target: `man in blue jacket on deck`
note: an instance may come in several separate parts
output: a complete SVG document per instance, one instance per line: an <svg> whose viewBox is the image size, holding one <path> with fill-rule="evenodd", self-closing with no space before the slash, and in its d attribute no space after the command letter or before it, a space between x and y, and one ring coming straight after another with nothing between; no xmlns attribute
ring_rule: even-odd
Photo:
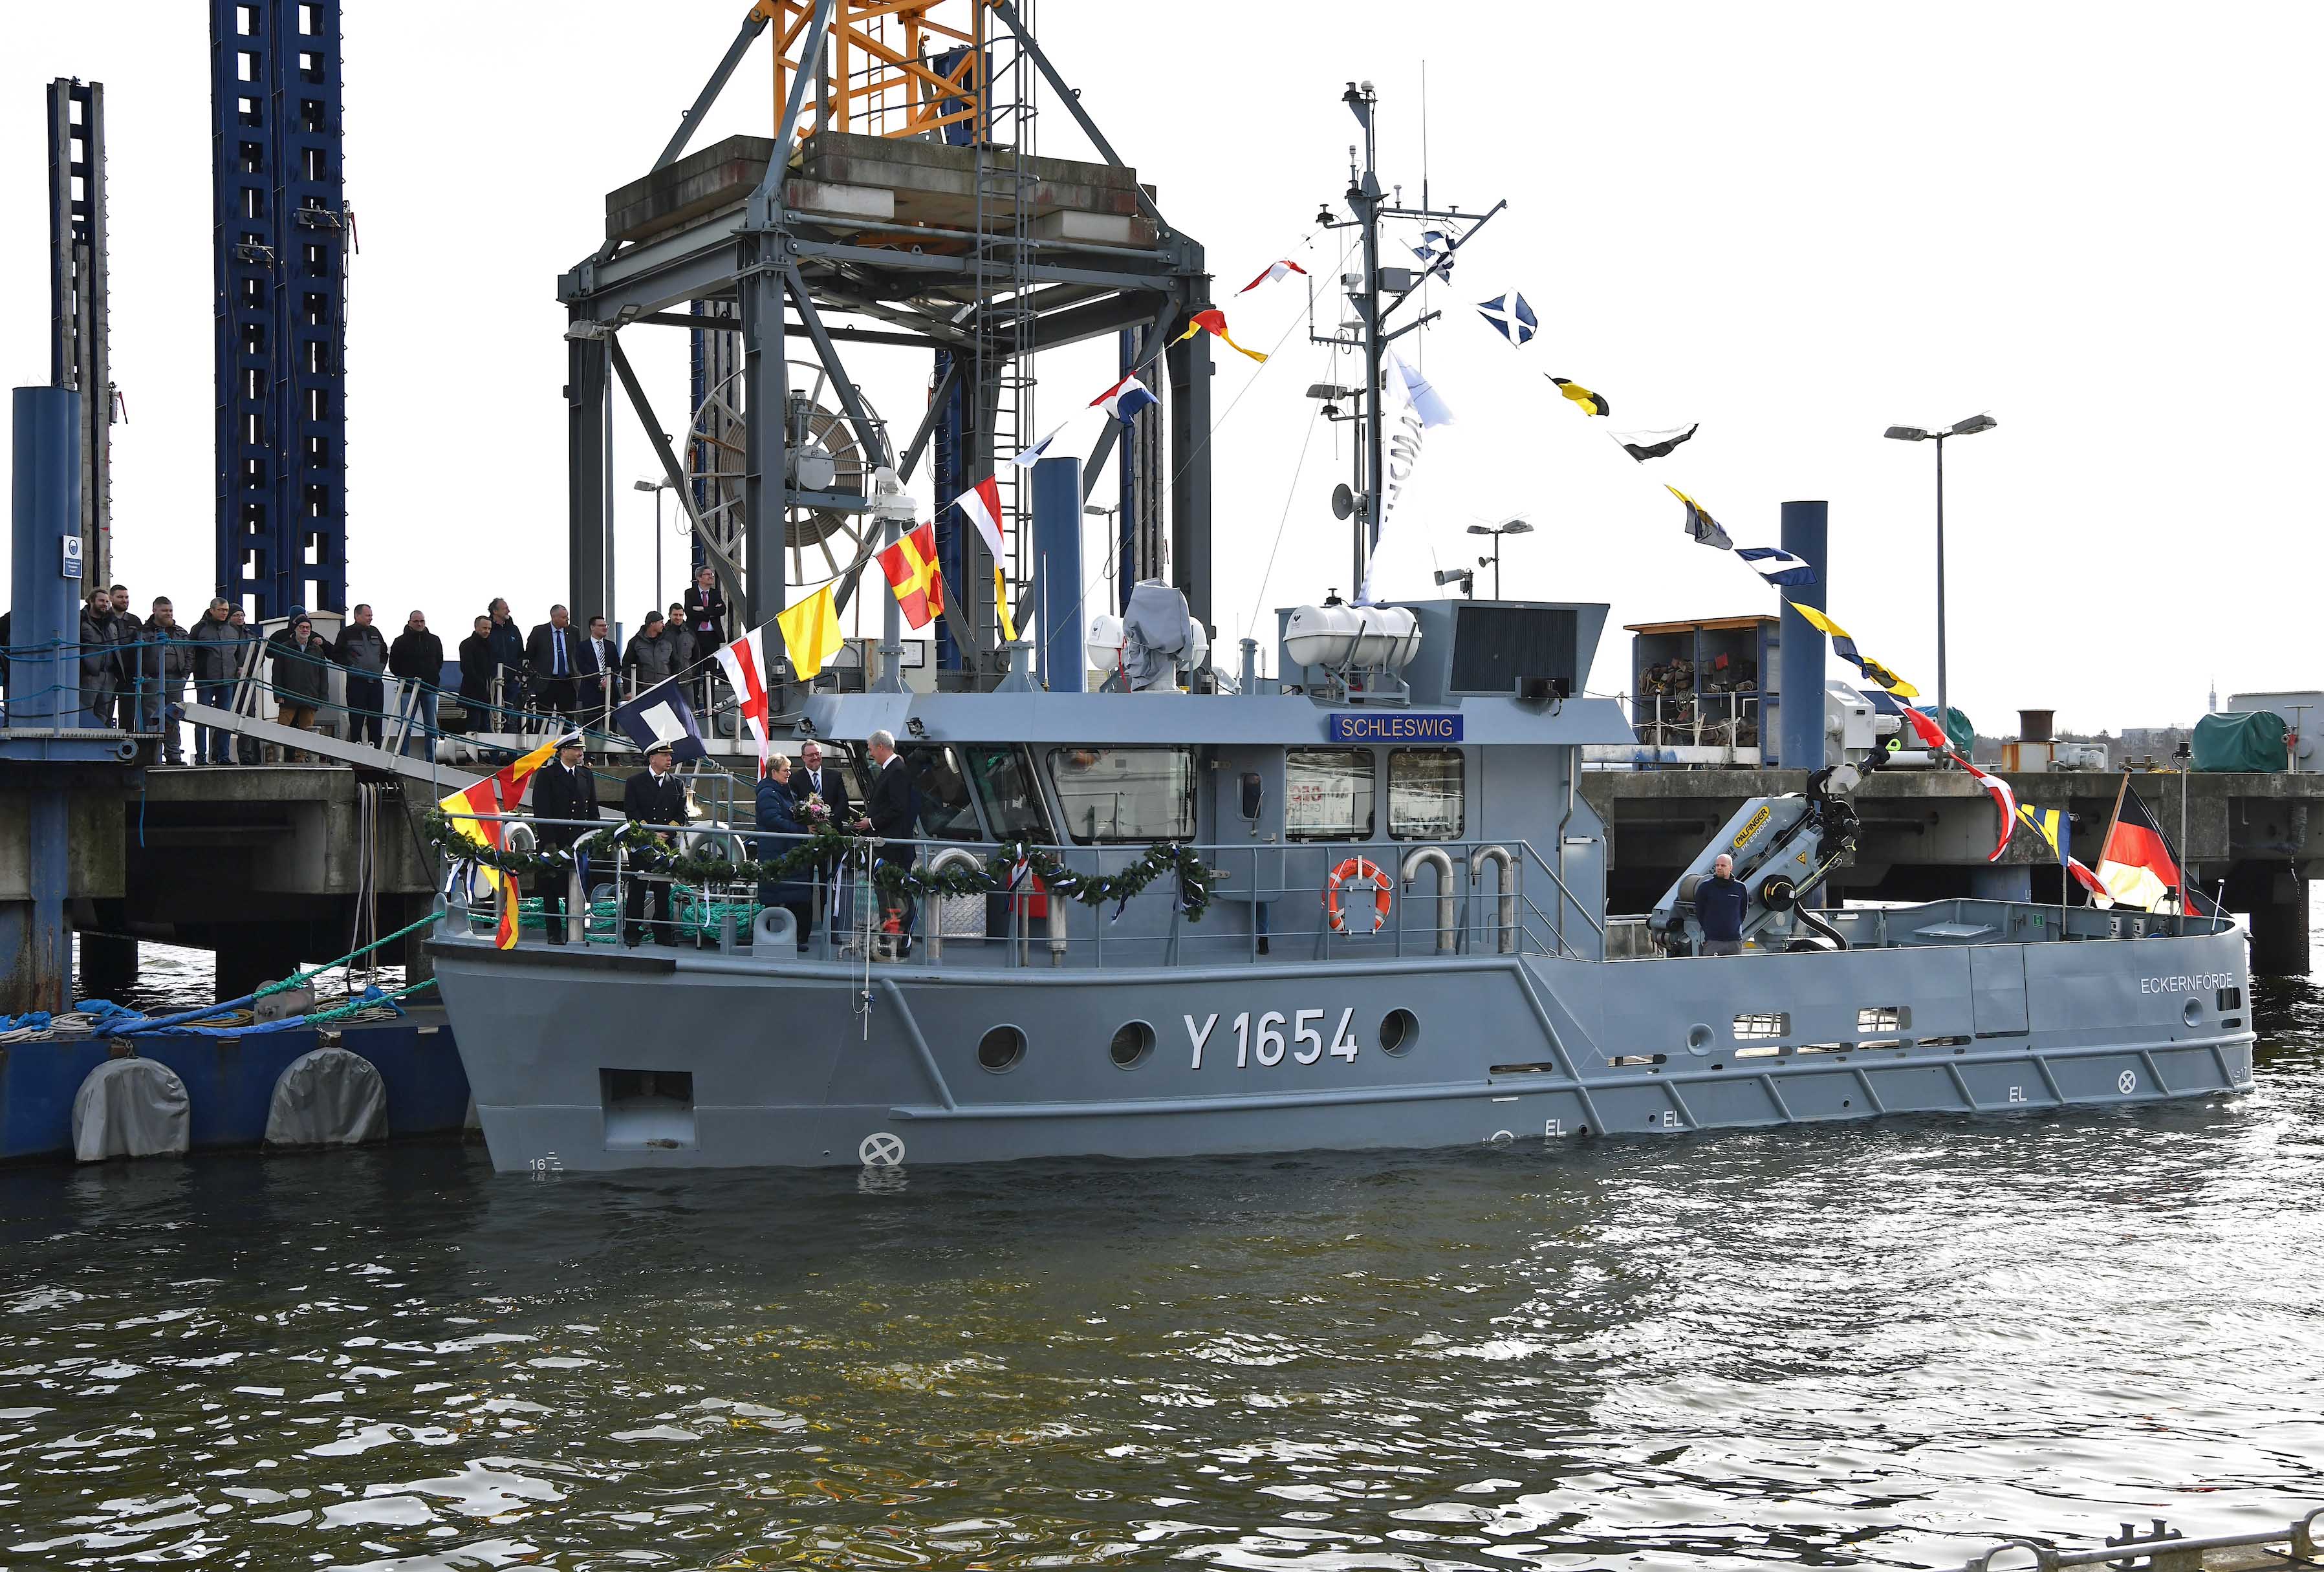
<svg viewBox="0 0 2324 1572"><path fill-rule="evenodd" d="M1715 859L1712 874L1699 884L1694 896L1695 913L1703 935L1702 953L1708 956L1738 955L1742 950L1742 925L1748 907L1748 894L1744 884L1733 878L1733 858L1724 852Z"/></svg>

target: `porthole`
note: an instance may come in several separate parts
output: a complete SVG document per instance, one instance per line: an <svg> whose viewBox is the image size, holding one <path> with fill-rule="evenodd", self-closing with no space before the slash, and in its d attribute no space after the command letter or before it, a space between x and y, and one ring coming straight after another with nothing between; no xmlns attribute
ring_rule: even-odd
<svg viewBox="0 0 2324 1572"><path fill-rule="evenodd" d="M1392 1055L1406 1053L1416 1043L1419 1029L1416 1018L1409 1010L1399 1007L1392 1010L1381 1020L1379 1030L1379 1038L1382 1051Z"/></svg>
<svg viewBox="0 0 2324 1572"><path fill-rule="evenodd" d="M1002 1072L1013 1068L1023 1059L1026 1044L1025 1035L1020 1028L1010 1024L991 1027L981 1039L977 1051L977 1061L987 1071Z"/></svg>
<svg viewBox="0 0 2324 1572"><path fill-rule="evenodd" d="M1154 1028L1148 1023L1135 1020L1124 1024L1113 1035L1109 1051L1111 1061L1116 1067L1125 1070L1133 1069L1145 1061L1152 1053L1156 1040Z"/></svg>

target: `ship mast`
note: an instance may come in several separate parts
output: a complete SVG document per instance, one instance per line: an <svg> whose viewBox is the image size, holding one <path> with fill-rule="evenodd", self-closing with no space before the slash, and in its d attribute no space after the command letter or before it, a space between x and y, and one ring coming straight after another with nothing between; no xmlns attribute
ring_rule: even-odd
<svg viewBox="0 0 2324 1572"><path fill-rule="evenodd" d="M1327 229L1355 227L1360 231L1362 272L1341 281L1359 317L1330 336L1311 336L1313 341L1361 351L1365 372L1362 388L1350 391L1360 401L1358 426L1351 487L1344 500L1335 496L1335 512L1352 522L1352 584L1361 585L1370 556L1378 545L1386 470L1383 435L1384 365L1388 344L1439 317L1441 312L1432 310L1390 332L1387 322L1430 278L1449 278L1453 253L1508 204L1502 198L1482 215L1461 213L1456 204L1440 211L1429 207L1425 186L1422 207L1411 209L1387 200L1378 178L1376 122L1378 95L1372 82L1350 83L1342 97L1364 132L1360 164L1354 146L1350 148L1350 181L1344 198L1351 219L1324 225ZM1424 269L1380 266L1380 225L1383 218L1437 220L1448 225L1443 244L1434 247Z"/></svg>

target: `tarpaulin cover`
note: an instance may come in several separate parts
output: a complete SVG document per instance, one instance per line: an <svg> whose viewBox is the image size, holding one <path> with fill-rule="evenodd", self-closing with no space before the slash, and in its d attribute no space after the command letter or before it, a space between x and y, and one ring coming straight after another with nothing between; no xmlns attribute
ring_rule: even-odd
<svg viewBox="0 0 2324 1572"><path fill-rule="evenodd" d="M349 1145L386 1137L389 1132L383 1084L376 1068L362 1056L342 1048L326 1048L312 1050L286 1066L277 1080L271 1100L264 1139L268 1146Z"/></svg>
<svg viewBox="0 0 2324 1572"><path fill-rule="evenodd" d="M148 1059L128 1057L106 1060L89 1072L76 1093L70 1116L77 1159L93 1163L117 1156L182 1155L189 1148L189 1101L182 1082L167 1066Z"/></svg>
<svg viewBox="0 0 2324 1572"><path fill-rule="evenodd" d="M1167 685L1175 686L1176 665L1191 660L1193 643L1188 607L1183 591L1155 581L1139 581L1133 588L1129 604L1123 614L1124 641L1120 657L1123 672L1132 690L1145 691Z"/></svg>
<svg viewBox="0 0 2324 1572"><path fill-rule="evenodd" d="M1955 751L1966 758L1973 757L1975 729L1969 717L1958 708L1948 707L1943 721L1943 728ZM1937 712L1934 705L1918 706L1922 712L1933 717Z"/></svg>
<svg viewBox="0 0 2324 1572"><path fill-rule="evenodd" d="M2205 772L2226 771L2282 772L2287 768L2286 726L2282 717L2272 711L2209 713L2197 721L2191 742L2193 769Z"/></svg>

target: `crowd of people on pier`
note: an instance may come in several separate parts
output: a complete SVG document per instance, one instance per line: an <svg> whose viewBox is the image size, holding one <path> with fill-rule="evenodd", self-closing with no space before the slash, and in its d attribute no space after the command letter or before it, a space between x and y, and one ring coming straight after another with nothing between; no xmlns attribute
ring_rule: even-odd
<svg viewBox="0 0 2324 1572"><path fill-rule="evenodd" d="M356 602L330 638L316 627L316 614L297 607L272 634L252 626L243 609L216 596L188 624L168 595L141 602L121 583L90 591L81 610L78 642L78 700L82 725L159 736L165 763L182 764L185 703L255 713L248 686L263 677L272 695L274 722L297 731L315 731L331 702L331 673L339 672L347 740L383 747L393 717L407 753L424 757L439 734L438 699L456 695L470 731L540 732L604 728L619 703L677 676L697 684L706 708L715 651L729 640L729 609L712 570L704 566L681 599L650 612L625 642L600 612L577 622L561 603L527 631L500 597L474 617L447 662L445 639L416 608L392 636L380 627L371 603ZM193 764L299 762L306 756L292 747L265 749L221 728L197 727Z"/></svg>
<svg viewBox="0 0 2324 1572"><path fill-rule="evenodd" d="M472 620L451 660L424 610L412 609L391 638L368 602L357 602L327 637L309 611L295 608L272 633L252 624L243 608L216 596L188 623L169 595L141 601L124 583L90 590L82 607L78 640L78 708L82 725L158 738L164 763L182 765L185 703L254 715L262 677L279 726L316 732L327 710L344 710L348 740L385 747L392 716L406 752L425 757L439 734L438 700L449 694L466 714L467 731L561 736L555 760L533 776L532 807L542 848L571 847L602 814L586 759L617 704L676 677L699 685L697 703L708 710L715 652L729 641L729 610L712 571L704 567L681 599L649 613L625 643L598 612L577 623L561 603L527 631L499 596ZM862 801L855 800L844 767L815 741L770 758L754 792L755 856L771 861L825 826L903 842L917 833L920 795L890 733L874 731L865 750ZM667 743L654 744L623 786L622 818L662 830L688 824L693 807ZM801 950L838 900L838 869L762 885L758 903L790 912ZM669 879L632 878L622 896L622 941L676 940ZM192 764L305 762L306 753L198 725ZM561 877L535 879L552 943L564 942L566 891ZM901 949L910 945L911 913L906 902L882 915ZM913 850L900 843L880 851L881 860L910 863ZM340 700L331 699L332 672L340 673Z"/></svg>

